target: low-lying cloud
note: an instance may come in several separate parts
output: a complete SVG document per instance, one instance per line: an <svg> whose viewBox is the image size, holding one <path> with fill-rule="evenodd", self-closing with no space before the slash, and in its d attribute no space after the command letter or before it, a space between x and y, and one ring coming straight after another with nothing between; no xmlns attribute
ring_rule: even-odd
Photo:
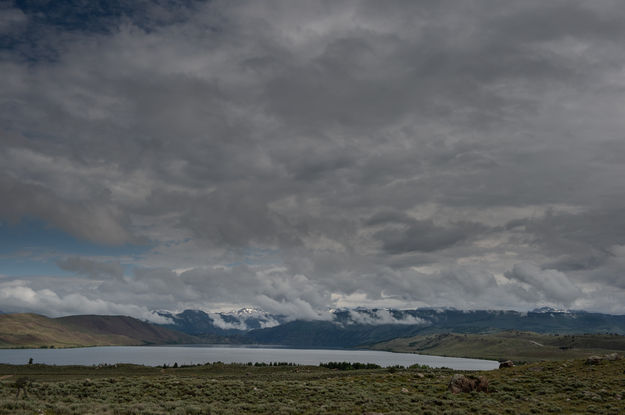
<svg viewBox="0 0 625 415"><path fill-rule="evenodd" d="M428 321L418 317L405 314L398 318L389 310L375 310L364 312L358 310L358 309L349 310L349 319L348 324L377 325L388 324L411 325L426 325L430 324Z"/></svg>
<svg viewBox="0 0 625 415"><path fill-rule="evenodd" d="M34 290L28 286L26 282L18 281L0 284L0 300L4 307L8 307L12 312L35 312L49 316L56 317L65 315L80 314L115 315L125 315L160 324L170 323L169 319L158 315L145 307L126 304L120 304L103 300L98 298L89 298L81 294L75 293L60 296L50 289Z"/></svg>

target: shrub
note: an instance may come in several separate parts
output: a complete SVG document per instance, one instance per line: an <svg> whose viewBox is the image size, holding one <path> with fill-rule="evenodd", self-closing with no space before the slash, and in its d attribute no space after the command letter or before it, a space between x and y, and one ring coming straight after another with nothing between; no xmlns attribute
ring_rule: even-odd
<svg viewBox="0 0 625 415"><path fill-rule="evenodd" d="M329 362L325 363L320 363L319 366L324 367L329 369L344 370L351 370L372 369L379 369L382 367L376 364L370 363L361 363L357 362L353 363L349 362Z"/></svg>

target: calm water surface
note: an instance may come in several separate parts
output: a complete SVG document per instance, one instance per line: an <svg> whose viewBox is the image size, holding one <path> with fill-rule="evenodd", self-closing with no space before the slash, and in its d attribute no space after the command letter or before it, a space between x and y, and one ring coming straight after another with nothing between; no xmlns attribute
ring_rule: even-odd
<svg viewBox="0 0 625 415"><path fill-rule="evenodd" d="M427 365L433 367L446 367L458 370L490 370L498 367L498 362L486 360L441 357L424 355L363 350L309 349L297 349L266 347L229 347L205 345L204 346L119 346L59 349L8 349L0 350L0 363L25 364L31 357L35 363L59 365L94 365L102 363L131 363L152 366L180 364L200 364L220 361L225 363L270 362L286 362L304 365L317 365L321 363L333 361L343 361L367 363L374 363L385 367L396 365L409 366L415 364Z"/></svg>

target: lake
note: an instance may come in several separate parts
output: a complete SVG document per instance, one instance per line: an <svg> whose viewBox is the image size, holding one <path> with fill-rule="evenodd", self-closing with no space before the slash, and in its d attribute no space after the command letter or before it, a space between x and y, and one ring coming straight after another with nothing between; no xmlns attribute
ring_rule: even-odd
<svg viewBox="0 0 625 415"><path fill-rule="evenodd" d="M34 363L41 363L53 365L87 365L129 363L151 366L191 364L200 364L219 361L224 363L271 362L286 362L304 365L316 365L331 361L340 362L344 361L366 363L374 363L385 367L397 365L407 366L418 364L434 367L446 367L457 370L490 370L498 367L498 362L494 361L473 359L443 357L413 354L366 350L326 349L298 349L267 347L230 347L206 345L174 346L115 346L61 349L0 349L0 363L17 364L26 364L31 357Z"/></svg>

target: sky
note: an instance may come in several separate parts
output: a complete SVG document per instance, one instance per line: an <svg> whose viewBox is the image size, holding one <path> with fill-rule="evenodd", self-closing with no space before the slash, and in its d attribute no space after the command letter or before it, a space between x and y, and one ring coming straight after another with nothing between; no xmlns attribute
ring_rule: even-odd
<svg viewBox="0 0 625 415"><path fill-rule="evenodd" d="M73 314L124 314L158 322L152 311L195 309L220 312L247 306L302 319L328 319L328 309L346 307L497 309L530 310L541 306L625 314L625 9L620 1L522 0L301 1L33 0L0 2L0 311L35 312L53 316Z"/></svg>

